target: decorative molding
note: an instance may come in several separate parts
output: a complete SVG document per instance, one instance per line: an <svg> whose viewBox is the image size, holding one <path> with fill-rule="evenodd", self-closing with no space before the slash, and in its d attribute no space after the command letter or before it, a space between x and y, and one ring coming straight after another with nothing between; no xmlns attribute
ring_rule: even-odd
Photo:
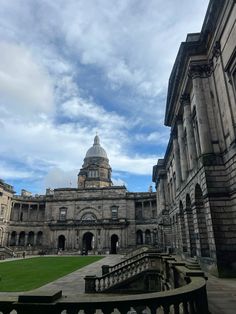
<svg viewBox="0 0 236 314"><path fill-rule="evenodd" d="M211 60L210 62L204 63L199 63L193 64L195 63L190 64L188 74L189 77L193 79L198 78L205 78L210 77L213 71L213 64Z"/></svg>
<svg viewBox="0 0 236 314"><path fill-rule="evenodd" d="M180 98L180 101L181 105L185 105L183 106L187 105L190 105L190 95L187 93L183 93Z"/></svg>
<svg viewBox="0 0 236 314"><path fill-rule="evenodd" d="M216 58L217 61L218 58L221 54L221 46L219 41L216 41L212 51L212 59L215 58Z"/></svg>

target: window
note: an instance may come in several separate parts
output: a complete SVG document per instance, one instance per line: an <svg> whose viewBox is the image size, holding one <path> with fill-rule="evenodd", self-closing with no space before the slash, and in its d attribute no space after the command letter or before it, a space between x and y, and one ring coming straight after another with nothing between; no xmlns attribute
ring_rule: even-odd
<svg viewBox="0 0 236 314"><path fill-rule="evenodd" d="M112 219L117 219L118 217L118 207L116 206L112 206L111 209L111 215Z"/></svg>
<svg viewBox="0 0 236 314"><path fill-rule="evenodd" d="M99 176L98 174L98 170L89 170L89 177L91 178L95 178Z"/></svg>
<svg viewBox="0 0 236 314"><path fill-rule="evenodd" d="M59 220L63 221L66 220L67 212L67 208L63 207L58 210L60 210L59 215Z"/></svg>

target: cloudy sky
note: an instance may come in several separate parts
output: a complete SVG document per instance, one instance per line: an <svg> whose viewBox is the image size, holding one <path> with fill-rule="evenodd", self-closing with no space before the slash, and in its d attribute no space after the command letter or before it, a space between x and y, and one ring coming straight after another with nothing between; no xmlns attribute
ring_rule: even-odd
<svg viewBox="0 0 236 314"><path fill-rule="evenodd" d="M76 186L77 175L87 150L92 145L94 136L98 131L102 146L106 149L113 171L113 180L115 184L126 184L129 191L147 191L151 181L152 167L164 154L169 135L169 129L163 126L168 78L181 41L185 41L187 33L200 31L208 3L207 0L69 0L0 0L0 177L10 184L14 185L16 191L25 188L35 193L44 193L46 187L63 187Z"/></svg>

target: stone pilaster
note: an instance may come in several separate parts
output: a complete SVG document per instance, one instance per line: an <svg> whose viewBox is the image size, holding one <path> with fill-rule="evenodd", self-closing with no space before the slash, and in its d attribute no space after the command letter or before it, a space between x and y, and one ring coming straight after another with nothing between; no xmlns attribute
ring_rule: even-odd
<svg viewBox="0 0 236 314"><path fill-rule="evenodd" d="M178 141L176 135L174 135L173 140L173 147L175 163L176 182L176 188L177 190L180 186L181 182L181 172L180 159L179 148Z"/></svg>
<svg viewBox="0 0 236 314"><path fill-rule="evenodd" d="M164 184L164 178L162 177L160 177L159 186L159 200L161 212L164 208L165 210L165 199Z"/></svg>
<svg viewBox="0 0 236 314"><path fill-rule="evenodd" d="M195 142L194 132L193 128L191 115L190 100L190 96L187 94L183 94L181 97L181 103L183 104L184 110L184 119L186 130L187 149L189 162L189 166L190 170L194 169L196 165L197 159L196 143Z"/></svg>
<svg viewBox="0 0 236 314"><path fill-rule="evenodd" d="M190 64L189 75L192 79L193 91L195 99L196 109L197 120L198 124L199 138L200 142L201 154L207 154L212 153L213 149L211 141L210 130L208 118L207 105L204 94L204 89L203 80L208 78L211 74L211 66L208 64Z"/></svg>
<svg viewBox="0 0 236 314"><path fill-rule="evenodd" d="M179 119L177 122L178 137L179 151L180 158L181 172L181 177L184 182L187 178L188 169L187 168L187 161L185 144L184 137L183 125L182 120Z"/></svg>

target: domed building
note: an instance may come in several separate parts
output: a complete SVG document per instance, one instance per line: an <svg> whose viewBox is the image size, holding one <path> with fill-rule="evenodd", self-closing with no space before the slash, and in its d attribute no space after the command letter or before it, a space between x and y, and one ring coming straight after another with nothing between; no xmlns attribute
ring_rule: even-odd
<svg viewBox="0 0 236 314"><path fill-rule="evenodd" d="M78 175L78 188L81 189L85 188L102 187L107 187L112 186L111 175L111 169L107 155L107 154L103 147L101 147L100 142L98 135L96 135L94 139L94 143L92 147L88 150L85 157L83 166Z"/></svg>
<svg viewBox="0 0 236 314"><path fill-rule="evenodd" d="M12 196L9 208L9 219L5 227L4 240L0 241L0 245L9 247L15 251L25 250L29 254L35 254L39 251L45 250L49 253L55 253L59 250L67 252L83 253L113 253L125 251L129 248L133 248L144 243L158 245L158 238L156 226L156 194L151 192L132 193L127 191L126 186L113 186L111 178L112 170L105 150L100 144L100 138L96 135L92 146L88 150L85 156L83 165L78 174L78 188L59 188L52 190L48 189L45 195L35 196L22 189L22 194Z"/></svg>

